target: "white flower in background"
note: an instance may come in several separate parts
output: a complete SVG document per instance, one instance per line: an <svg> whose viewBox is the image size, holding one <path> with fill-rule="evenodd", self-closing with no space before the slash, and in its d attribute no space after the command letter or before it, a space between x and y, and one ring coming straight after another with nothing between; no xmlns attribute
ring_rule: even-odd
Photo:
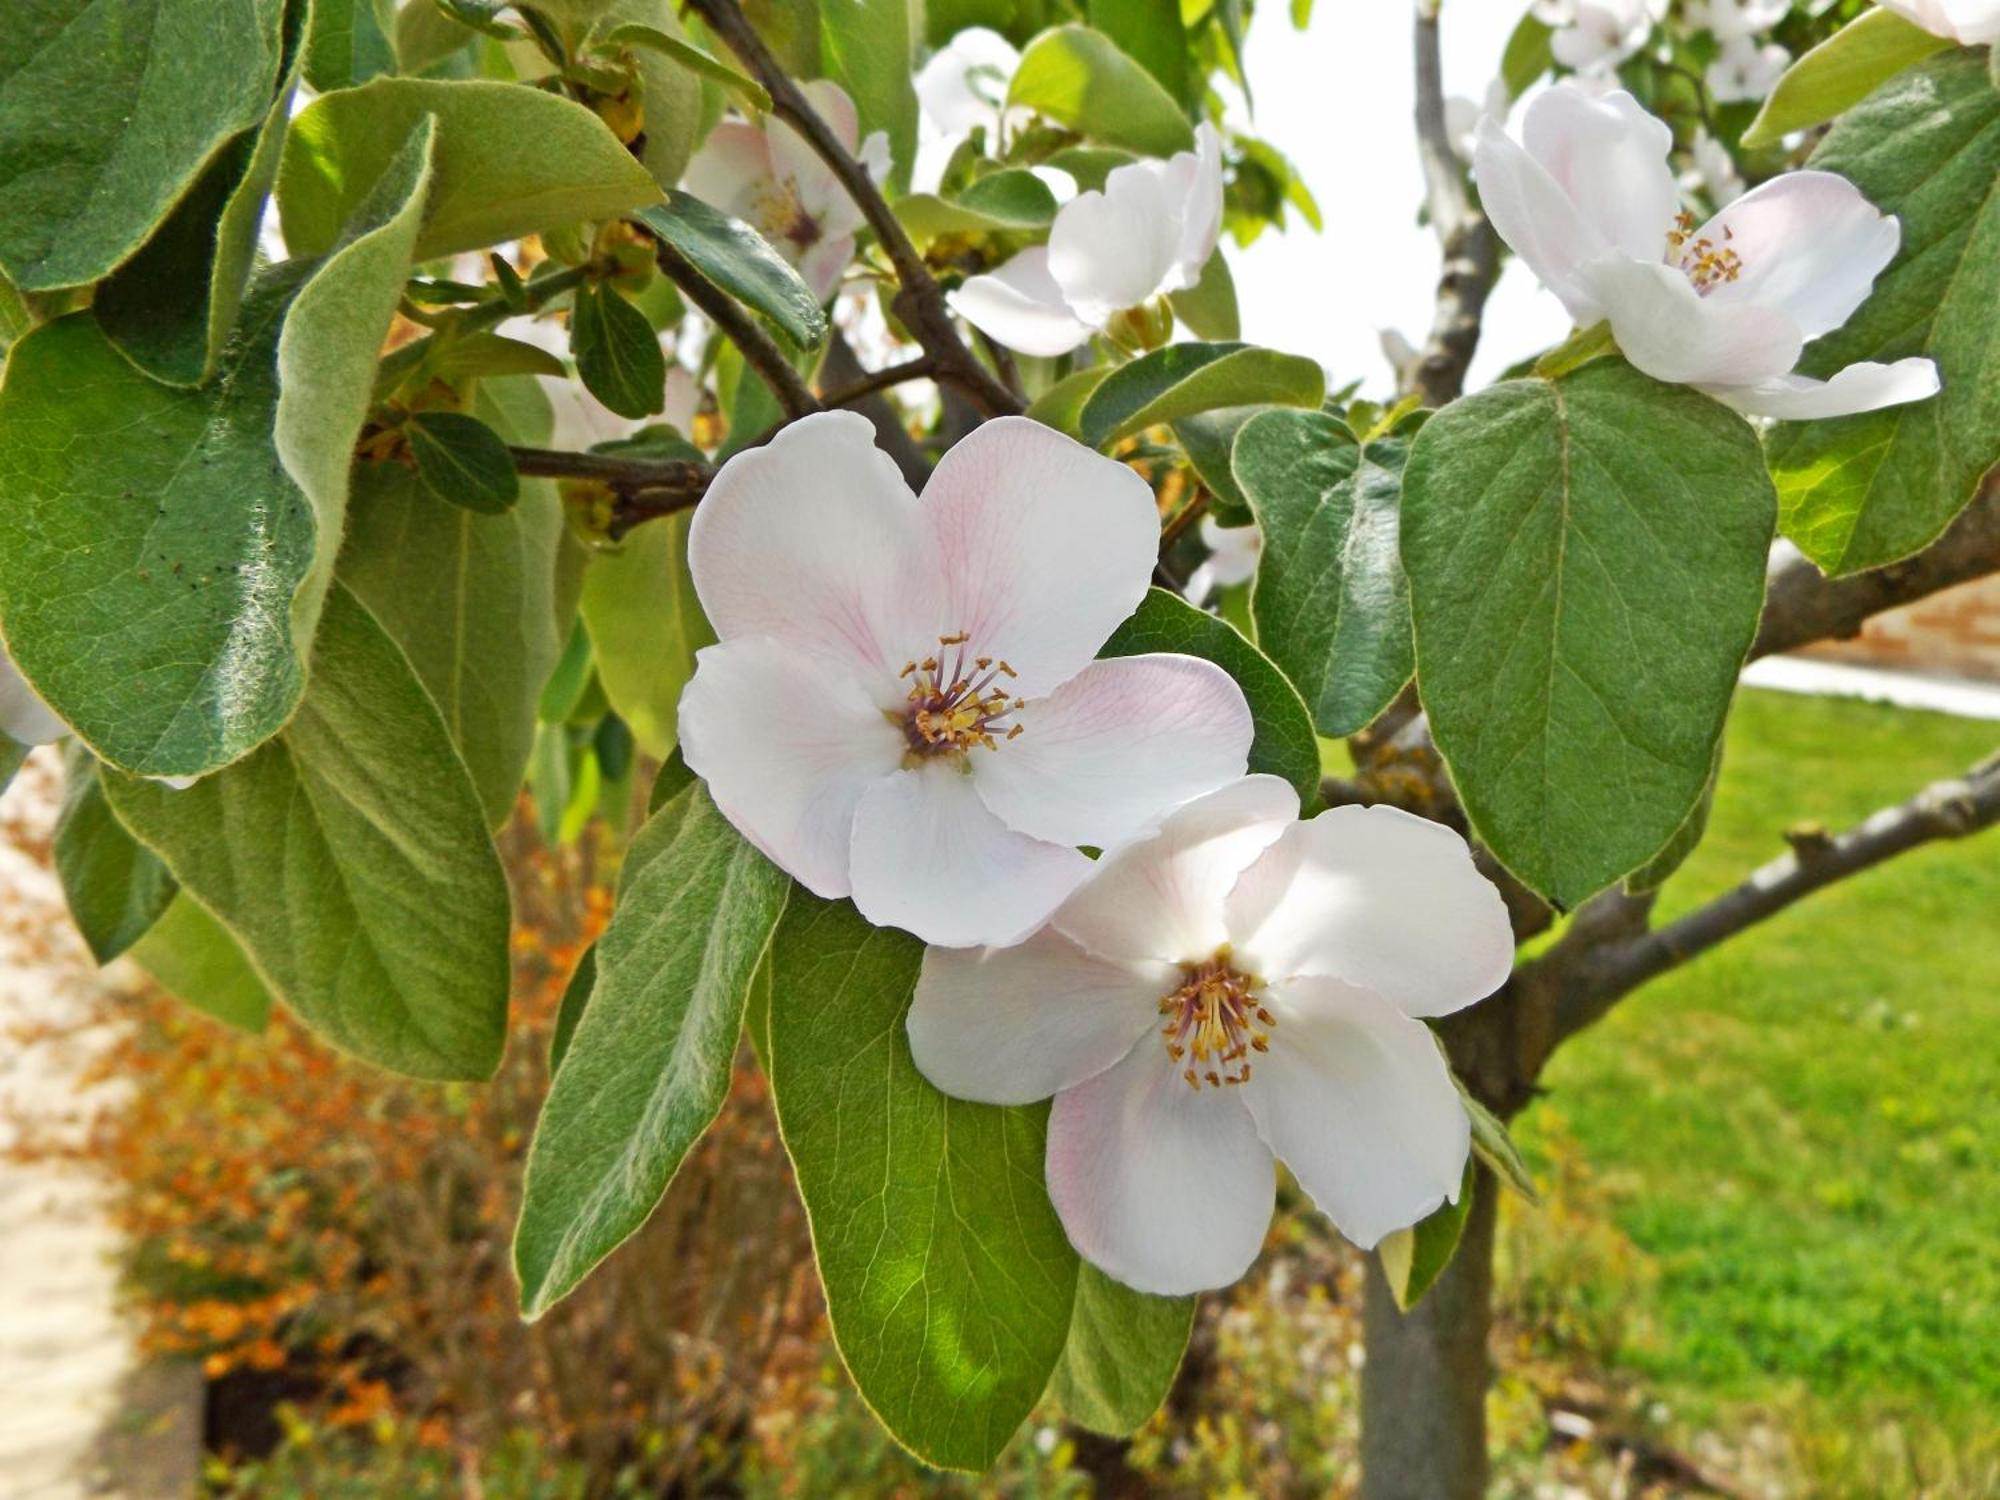
<svg viewBox="0 0 2000 1500"><path fill-rule="evenodd" d="M1108 854L1041 932L1011 950L927 951L907 1025L916 1066L948 1095L1018 1105L1054 1095L1045 1165L1050 1196L1076 1249L1115 1278L1144 1291L1176 1295L1230 1284L1256 1259L1273 1209L1275 1154L1345 1235L1364 1249L1457 1196L1469 1148L1469 1121L1424 1018L1456 1012L1495 991L1510 973L1514 943L1503 902L1452 830L1391 808L1343 807L1299 823L1297 794L1282 779L1257 774L1176 810L1154 834Z"/></svg>
<svg viewBox="0 0 2000 1500"><path fill-rule="evenodd" d="M1134 472L1035 422L1011 417L984 423L945 454L918 501L856 413L832 411L804 418L723 466L693 516L688 553L697 594L721 642L704 650L680 706L680 744L725 815L774 861L822 897L850 896L867 919L949 945L1010 942L1035 929L1093 867L1075 846L1114 847L1180 803L1242 775L1253 731L1247 703L1232 677L1206 660L1167 654L1094 661L1098 649L1147 592L1159 533L1153 492Z"/></svg>
<svg viewBox="0 0 2000 1500"><path fill-rule="evenodd" d="M1684 13L1690 28L1707 31L1723 42L1766 32L1780 22L1791 9L1791 0L1687 0Z"/></svg>
<svg viewBox="0 0 2000 1500"><path fill-rule="evenodd" d="M2000 0L1878 0L1882 7L1894 11L1925 30L1965 46L2000 45Z"/></svg>
<svg viewBox="0 0 2000 1500"><path fill-rule="evenodd" d="M1020 54L1002 35L986 27L968 27L958 32L947 45L936 52L915 77L915 89L926 120L940 135L957 138L983 125L990 133L1000 126L1007 112L1005 103L1009 85L1020 62ZM1007 123L1030 117L1033 112L1016 107Z"/></svg>
<svg viewBox="0 0 2000 1500"><path fill-rule="evenodd" d="M1263 544L1261 532L1254 523L1233 527L1222 525L1211 516L1203 516L1199 526L1200 537L1211 553L1191 574L1183 591L1189 602L1201 606L1215 590L1248 582L1255 575Z"/></svg>
<svg viewBox="0 0 2000 1500"><path fill-rule="evenodd" d="M822 303L832 294L854 253L855 235L866 219L829 168L798 133L774 117L761 126L731 120L717 125L683 174L682 188L713 206L750 224L797 269ZM842 145L856 156L878 183L887 177L891 162L887 137L879 130L860 143L857 111L850 97L836 82L815 79L800 88Z"/></svg>
<svg viewBox="0 0 2000 1500"><path fill-rule="evenodd" d="M1537 0L1533 14L1554 29L1550 50L1557 61L1578 72L1609 72L1641 49L1665 14L1667 0Z"/></svg>
<svg viewBox="0 0 2000 1500"><path fill-rule="evenodd" d="M1462 160L1469 162L1476 142L1477 128L1481 119L1489 116L1504 123L1512 106L1512 97L1503 78L1495 78L1489 85L1481 102L1457 95L1447 97L1444 104L1446 132L1453 151Z"/></svg>
<svg viewBox="0 0 2000 1500"><path fill-rule="evenodd" d="M596 400L575 378L540 375L535 378L550 402L553 419L551 442L560 449L582 450L603 442L625 439L654 421L670 425L684 437L692 438L692 423L699 409L701 386L693 372L676 358L669 357L664 386L664 407L658 416L633 420L612 412ZM567 329L550 319L523 316L507 320L497 330L501 335L529 343L573 366ZM689 342L689 330L686 324L675 342Z"/></svg>
<svg viewBox="0 0 2000 1500"><path fill-rule="evenodd" d="M53 742L69 732L66 724L58 718L21 673L3 647L0 647L0 733L19 744L29 746Z"/></svg>
<svg viewBox="0 0 2000 1500"><path fill-rule="evenodd" d="M1213 126L1204 121L1196 130L1197 149L1162 161L1140 161L1112 170L1102 191L1083 192L1058 209L1046 245L1023 250L993 272L970 277L949 299L955 311L1002 344L1031 356L1053 356L1073 351L1122 312L1196 283L1219 238L1223 203L1221 143Z"/></svg>
<svg viewBox="0 0 2000 1500"><path fill-rule="evenodd" d="M1752 37L1740 36L1725 43L1720 53L1705 69L1704 81L1709 94L1718 103L1756 101L1764 99L1790 64L1790 53L1776 42L1759 45Z"/></svg>
<svg viewBox="0 0 2000 1500"><path fill-rule="evenodd" d="M1745 185L1728 150L1704 129L1698 127L1691 147L1692 167L1681 179L1684 187L1705 192L1710 202L1717 204L1731 203L1745 192Z"/></svg>
<svg viewBox="0 0 2000 1500"><path fill-rule="evenodd" d="M1727 205L1699 228L1682 209L1670 165L1671 132L1623 90L1600 94L1566 83L1550 88L1527 106L1519 144L1490 121L1482 125L1474 166L1483 206L1500 235L1565 306L1580 328L1608 319L1621 351L1634 366L1659 380L1691 384L1748 414L1793 419L1841 415L1921 399L1938 390L1937 369L1927 358L1850 365L1825 382L1790 373L1806 342L1838 329L1867 297L1875 277L1896 254L1901 226L1868 203L1851 183L1829 172L1797 171L1774 178Z"/></svg>

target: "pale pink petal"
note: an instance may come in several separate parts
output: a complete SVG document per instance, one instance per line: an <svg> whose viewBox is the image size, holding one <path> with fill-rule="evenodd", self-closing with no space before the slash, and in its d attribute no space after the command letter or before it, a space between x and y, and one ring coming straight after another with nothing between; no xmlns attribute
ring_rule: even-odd
<svg viewBox="0 0 2000 1500"><path fill-rule="evenodd" d="M756 218L759 197L771 191L773 166L764 131L745 123L727 121L717 124L684 171L681 185L686 192L731 216L747 220Z"/></svg>
<svg viewBox="0 0 2000 1500"><path fill-rule="evenodd" d="M891 460L874 445L874 429L864 417L844 410L807 416L781 430L767 445L742 451L722 466L693 515L689 538L689 565L703 609L720 638L764 635L883 674L887 685L910 657L910 642L925 639L935 605L917 501Z"/></svg>
<svg viewBox="0 0 2000 1500"><path fill-rule="evenodd" d="M0 649L0 732L18 744L31 745L50 743L68 733L68 727L49 707L20 672L4 649Z"/></svg>
<svg viewBox="0 0 2000 1500"><path fill-rule="evenodd" d="M1014 670L1011 691L1025 699L1042 696L1084 668L1117 626L1137 608L1149 586L1158 546L1158 517L1152 490L1134 471L1029 418L1007 417L983 423L947 452L926 485L920 514L933 546L944 597L937 635L967 634L972 653L1002 659Z"/></svg>
<svg viewBox="0 0 2000 1500"><path fill-rule="evenodd" d="M831 236L850 233L863 219L832 169L799 133L774 116L766 126L772 170L777 178L791 185L801 210ZM800 86L807 99L849 153L855 152L859 139L858 118L852 100L838 84L822 78Z"/></svg>
<svg viewBox="0 0 2000 1500"><path fill-rule="evenodd" d="M1103 190L1082 193L1058 210L1048 239L1049 269L1071 308L1085 322L1100 328L1121 310L1138 306L1167 288L1181 250L1181 203L1174 200L1163 163L1143 161L1113 169Z"/></svg>
<svg viewBox="0 0 2000 1500"><path fill-rule="evenodd" d="M1094 661L1047 698L1032 701L1012 716L1022 733L973 758L976 786L987 805L1012 828L1053 842L1107 848L1135 836L1182 803L1243 776L1254 730L1248 704L1237 682L1217 665L1195 657L1161 654Z"/></svg>
<svg viewBox="0 0 2000 1500"><path fill-rule="evenodd" d="M1253 1077L1239 1089L1265 1143L1285 1163L1317 1206L1355 1245L1367 1250L1393 1230L1411 1226L1458 1195L1470 1146L1469 1120L1430 1030L1379 996L1334 980L1310 978L1289 981L1269 994L1277 1018L1267 1052L1255 1060Z"/></svg>
<svg viewBox="0 0 2000 1500"><path fill-rule="evenodd" d="M1753 303L1785 312L1807 341L1840 328L1868 296L1875 278L1893 260L1900 241L1899 221L1876 210L1847 179L1823 171L1796 171L1770 179L1724 208L1696 233L1720 251L1732 252L1741 268L1735 280L1716 283L1706 299L1718 305Z"/></svg>
<svg viewBox="0 0 2000 1500"><path fill-rule="evenodd" d="M1497 889L1476 868L1465 840L1445 826L1390 807L1342 806L1292 826L1244 873L1227 900L1227 928L1241 967L1275 982L1297 975L1330 976L1381 994L1412 1016L1442 1016L1474 1003L1497 991L1510 974L1515 946L1507 911Z"/></svg>
<svg viewBox="0 0 2000 1500"><path fill-rule="evenodd" d="M1014 944L1043 924L1052 910L1092 871L1091 862L1074 849L1033 839L1010 829L985 807L964 768L951 757L942 757L923 766L901 771L868 787L856 807L851 852L852 897L861 913L876 925L900 927L931 943L956 947Z"/></svg>
<svg viewBox="0 0 2000 1500"><path fill-rule="evenodd" d="M1928 358L1911 357L1888 364L1865 362L1849 365L1825 381L1794 374L1776 376L1748 386L1705 386L1706 393L1748 415L1786 420L1802 420L1849 415L1928 398L1941 389L1937 368Z"/></svg>
<svg viewBox="0 0 2000 1500"><path fill-rule="evenodd" d="M1055 913L1053 926L1100 958L1131 960L1158 959L1187 964L1209 960L1230 937L1224 918L1225 899L1240 877L1298 816L1297 792L1280 777L1251 775L1187 804L1164 819L1158 832L1103 855L1090 880Z"/></svg>
<svg viewBox="0 0 2000 1500"><path fill-rule="evenodd" d="M972 276L947 298L951 309L1002 345L1030 356L1051 357L1072 351L1089 339L1092 330L1075 316L1048 269L1048 249L1037 245L1016 254L993 272Z"/></svg>
<svg viewBox="0 0 2000 1500"><path fill-rule="evenodd" d="M1609 253L1610 248L1596 229L1587 223L1563 187L1490 116L1480 120L1474 140L1473 167L1483 209L1497 232L1546 289L1557 295L1577 325L1590 325L1603 315L1581 275L1584 265Z"/></svg>
<svg viewBox="0 0 2000 1500"><path fill-rule="evenodd" d="M922 109L936 130L948 136L961 135L982 124L991 128L1004 101L1007 85L1020 61L1020 53L1000 34L986 27L969 27L962 29L924 65L915 78L915 87Z"/></svg>
<svg viewBox="0 0 2000 1500"><path fill-rule="evenodd" d="M1261 1250L1276 1196L1270 1149L1261 1141L1237 1087L1190 1089L1161 1046L1144 1037L1119 1064L1056 1096L1049 1119L1046 1170L1050 1198L1077 1252L1120 1282L1151 1294L1180 1295L1229 1285L1247 1271Z"/></svg>
<svg viewBox="0 0 2000 1500"><path fill-rule="evenodd" d="M799 275L822 305L831 298L839 286L843 274L854 257L855 241L851 233L834 238L823 239L800 254L797 264Z"/></svg>
<svg viewBox="0 0 2000 1500"><path fill-rule="evenodd" d="M678 721L681 748L690 768L705 779L717 805L771 860L824 898L846 896L853 819L856 806L867 786L896 772L906 748L904 738L851 673L768 638L748 636L708 647L698 653L696 673L681 696Z"/></svg>
<svg viewBox="0 0 2000 1500"><path fill-rule="evenodd" d="M1744 385L1791 370L1804 344L1796 325L1782 312L1755 304L1718 302L1712 297L1701 297L1682 270L1659 263L1606 259L1587 269L1586 276L1605 309L1621 352L1635 367L1663 382Z"/></svg>
<svg viewBox="0 0 2000 1500"><path fill-rule="evenodd" d="M1158 1002L1182 983L1179 969L1168 964L1128 965L1098 960L1047 928L1014 947L977 949L928 947L906 1025L915 1062L932 1084L953 1097L998 1104L1023 1104L1046 1098L1112 1066L1146 1038L1159 1019Z"/></svg>
<svg viewBox="0 0 2000 1500"><path fill-rule="evenodd" d="M1558 84L1532 100L1522 116L1523 144L1563 190L1600 240L1631 258L1658 260L1680 204L1670 160L1672 131L1622 89L1598 95L1574 84Z"/></svg>

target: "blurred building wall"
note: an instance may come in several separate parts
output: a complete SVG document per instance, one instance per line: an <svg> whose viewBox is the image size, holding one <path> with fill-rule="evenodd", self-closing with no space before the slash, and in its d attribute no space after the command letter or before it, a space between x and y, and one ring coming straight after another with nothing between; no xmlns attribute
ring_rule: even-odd
<svg viewBox="0 0 2000 1500"><path fill-rule="evenodd" d="M1813 647L1804 654L1870 665L1947 674L2000 682L2000 576L1992 576L1949 589L1917 603L1873 617L1856 638Z"/></svg>

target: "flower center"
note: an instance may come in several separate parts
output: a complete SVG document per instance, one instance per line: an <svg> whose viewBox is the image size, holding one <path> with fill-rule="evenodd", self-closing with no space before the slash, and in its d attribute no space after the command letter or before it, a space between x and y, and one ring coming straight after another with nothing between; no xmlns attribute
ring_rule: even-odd
<svg viewBox="0 0 2000 1500"><path fill-rule="evenodd" d="M889 716L901 723L912 754L920 758L970 751L974 746L997 749L998 738L1011 739L1021 734L1024 725L1004 722L1025 703L996 684L1017 675L1007 661L973 655L968 651L969 633L939 637L940 653L907 664L899 675L910 682L904 709Z"/></svg>
<svg viewBox="0 0 2000 1500"><path fill-rule="evenodd" d="M1722 228L1723 242L1719 244L1707 236L1694 237L1695 224L1692 213L1684 209L1677 216L1674 227L1667 232L1668 251L1699 294L1706 297L1716 286L1736 281L1743 270L1743 263L1737 251L1727 243L1733 238L1733 230L1726 224Z"/></svg>
<svg viewBox="0 0 2000 1500"><path fill-rule="evenodd" d="M1183 983L1159 1002L1160 1014L1167 1018L1160 1032L1172 1061L1185 1065L1182 1076L1191 1088L1243 1084L1251 1077L1250 1053L1268 1051L1270 1034L1277 1021L1255 996L1261 981L1232 967L1227 946L1205 962L1182 965Z"/></svg>
<svg viewBox="0 0 2000 1500"><path fill-rule="evenodd" d="M801 250L812 248L823 237L819 222L805 210L796 193L787 183L772 181L763 185L752 204L749 218L755 228L768 240L790 243Z"/></svg>

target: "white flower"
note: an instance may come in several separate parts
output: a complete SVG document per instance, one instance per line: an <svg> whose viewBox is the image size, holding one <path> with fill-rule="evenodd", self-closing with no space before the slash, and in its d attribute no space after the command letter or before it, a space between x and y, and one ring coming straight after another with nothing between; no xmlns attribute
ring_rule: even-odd
<svg viewBox="0 0 2000 1500"><path fill-rule="evenodd" d="M1211 516L1204 516L1200 523L1200 537L1210 550L1210 556L1195 569L1183 590L1185 598L1197 605L1203 604L1214 590L1248 582L1255 575L1263 544L1261 533L1255 523L1234 527L1223 526Z"/></svg>
<svg viewBox="0 0 2000 1500"><path fill-rule="evenodd" d="M2000 0L1879 0L1882 6L1899 14L1932 34L1954 40L1963 46L2000 45Z"/></svg>
<svg viewBox="0 0 2000 1500"><path fill-rule="evenodd" d="M1033 930L1093 867L1075 846L1110 847L1138 834L1172 807L1241 775L1253 731L1248 708L1236 682L1210 662L1171 654L1093 661L1114 627L1140 604L1156 560L1157 514L1151 489L1132 470L1024 417L988 421L949 450L918 501L858 414L834 411L804 418L723 466L694 514L688 546L692 579L721 644L704 649L679 710L685 757L729 819L775 862L822 897L851 896L866 918L950 946L1012 941Z"/></svg>
<svg viewBox="0 0 2000 1500"><path fill-rule="evenodd" d="M51 742L69 733L67 725L58 718L18 669L4 648L0 645L0 733L19 744L32 746Z"/></svg>
<svg viewBox="0 0 2000 1500"><path fill-rule="evenodd" d="M1728 150L1704 129L1698 127L1691 148L1692 168L1681 177L1684 187L1704 191L1709 201L1716 204L1731 203L1745 192L1745 185Z"/></svg>
<svg viewBox="0 0 2000 1500"><path fill-rule="evenodd" d="M1020 62L1020 53L1000 34L986 27L963 28L922 67L915 79L916 92L926 120L943 136L959 137L979 126L993 129L1002 119L1009 83ZM1015 113L1025 117L1032 112L1017 109Z"/></svg>
<svg viewBox="0 0 2000 1500"><path fill-rule="evenodd" d="M1469 1148L1469 1123L1436 1044L1422 1020L1473 1005L1506 981L1514 947L1504 904L1452 830L1388 807L1343 807L1299 823L1297 796L1280 778L1250 776L1180 808L1153 834L1108 855L1042 931L1012 950L927 951L907 1025L916 1066L948 1095L1016 1105L1054 1095L1045 1165L1051 1198L1076 1249L1115 1278L1147 1292L1178 1294L1230 1284L1255 1260L1273 1208L1275 1154L1343 1233L1365 1249L1457 1196Z"/></svg>
<svg viewBox="0 0 2000 1500"><path fill-rule="evenodd" d="M1790 53L1776 42L1759 45L1750 36L1739 36L1725 43L1720 53L1705 70L1704 81L1710 95L1718 104L1762 100L1790 64Z"/></svg>
<svg viewBox="0 0 2000 1500"><path fill-rule="evenodd" d="M1205 121L1196 130L1197 149L1162 161L1140 161L1111 171L1103 191L1082 192L1057 210L1046 246L1023 250L993 272L970 277L949 299L954 310L1001 343L1028 355L1053 356L1074 350L1119 313L1195 283L1219 239L1223 198L1220 138Z"/></svg>
<svg viewBox="0 0 2000 1500"><path fill-rule="evenodd" d="M1553 57L1565 66L1579 72L1608 72L1642 48L1666 11L1666 0L1539 0L1533 9L1539 19L1556 29L1550 43Z"/></svg>
<svg viewBox="0 0 2000 1500"><path fill-rule="evenodd" d="M1687 0L1684 17L1691 28L1708 31L1722 42L1766 32L1784 18L1791 8L1790 0Z"/></svg>
<svg viewBox="0 0 2000 1500"><path fill-rule="evenodd" d="M1446 133L1453 152L1462 160L1469 162L1474 148L1479 120L1489 116L1504 123L1511 108L1512 97L1504 79L1496 78L1489 83L1482 102L1457 95L1447 97L1444 103Z"/></svg>
<svg viewBox="0 0 2000 1500"><path fill-rule="evenodd" d="M1867 298L1875 277L1896 254L1901 227L1877 211L1846 179L1821 171L1797 171L1770 180L1729 204L1698 229L1681 207L1668 159L1672 133L1623 90L1598 95L1565 82L1549 89L1528 105L1519 144L1490 121L1482 124L1474 166L1484 208L1498 232L1583 328L1608 319L1620 349L1633 365L1659 380L1690 384L1749 414L1791 419L1842 415L1920 399L1938 390L1936 367L1926 358L1850 365L1826 382L1790 373L1806 342L1838 329Z"/></svg>
<svg viewBox="0 0 2000 1500"><path fill-rule="evenodd" d="M719 123L686 169L682 184L686 191L752 226L797 269L822 303L831 295L854 252L855 235L866 219L835 176L805 140L783 122L771 117L761 126L735 121ZM877 131L858 147L858 117L852 100L836 82L815 79L800 86L811 104L846 149L855 153L877 183L885 179L891 166L887 136Z"/></svg>

